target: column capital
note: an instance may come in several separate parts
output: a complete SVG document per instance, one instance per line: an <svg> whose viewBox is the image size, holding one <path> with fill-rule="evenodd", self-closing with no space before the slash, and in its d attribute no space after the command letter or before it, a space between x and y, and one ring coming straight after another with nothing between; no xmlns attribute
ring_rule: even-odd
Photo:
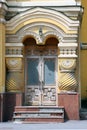
<svg viewBox="0 0 87 130"><path fill-rule="evenodd" d="M5 16L7 9L7 2L4 0L0 0L0 23L4 23L5 25Z"/></svg>

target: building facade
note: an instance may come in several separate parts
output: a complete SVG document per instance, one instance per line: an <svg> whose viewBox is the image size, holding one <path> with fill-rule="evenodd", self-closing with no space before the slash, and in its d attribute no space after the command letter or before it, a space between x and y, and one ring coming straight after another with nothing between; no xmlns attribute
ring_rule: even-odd
<svg viewBox="0 0 87 130"><path fill-rule="evenodd" d="M82 17L83 11L82 5L85 6L84 1L82 4L80 0L69 0L71 1L63 0L48 1L44 0L30 0L32 1L26 0L0 0L0 78L0 103L1 109L0 107L1 114L0 112L1 121L6 120L11 120L17 116L13 116L14 111L21 110L26 107L26 109L34 108L35 110L38 108L42 110L42 108L49 113L51 107L55 112L55 108L62 109L57 111L56 118L58 113L64 109L65 111L63 118L74 119L79 119L79 110L81 107L81 100L87 97L85 93L86 85L83 72L86 71L84 67L86 64L85 60L84 55L86 55L86 39L84 43L83 37L84 35L84 29L85 13L83 16L84 21L82 21ZM30 116L28 112L28 117L32 118L34 113ZM85 86L85 89L82 87ZM46 116L46 112L44 115ZM22 112L23 117L24 116Z"/></svg>

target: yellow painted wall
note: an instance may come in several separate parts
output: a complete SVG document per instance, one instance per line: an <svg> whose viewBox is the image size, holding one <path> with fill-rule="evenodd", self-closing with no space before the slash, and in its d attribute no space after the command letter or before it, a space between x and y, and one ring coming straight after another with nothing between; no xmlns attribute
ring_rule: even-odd
<svg viewBox="0 0 87 130"><path fill-rule="evenodd" d="M80 53L80 66L81 68L80 67L81 79L81 98L87 98L87 50L81 50ZM82 20L80 38L80 42L83 43L87 43L87 0L82 0L82 5L84 9L83 17Z"/></svg>
<svg viewBox="0 0 87 130"><path fill-rule="evenodd" d="M82 0L82 6L84 9L83 18L82 19L81 32L81 40L80 38L81 42L87 42L87 0Z"/></svg>
<svg viewBox="0 0 87 130"><path fill-rule="evenodd" d="M4 24L0 23L0 92L4 92L5 82L5 28Z"/></svg>

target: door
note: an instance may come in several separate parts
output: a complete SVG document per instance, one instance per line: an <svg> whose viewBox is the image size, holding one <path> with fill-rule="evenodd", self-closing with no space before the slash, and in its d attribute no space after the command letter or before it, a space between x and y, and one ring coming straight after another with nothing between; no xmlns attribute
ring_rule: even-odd
<svg viewBox="0 0 87 130"><path fill-rule="evenodd" d="M26 71L27 69L26 75L27 79L26 86L26 103L29 105L47 105L45 106L50 105L56 105L56 59L55 57L45 56L33 56L33 57L31 56L26 59L27 66Z"/></svg>

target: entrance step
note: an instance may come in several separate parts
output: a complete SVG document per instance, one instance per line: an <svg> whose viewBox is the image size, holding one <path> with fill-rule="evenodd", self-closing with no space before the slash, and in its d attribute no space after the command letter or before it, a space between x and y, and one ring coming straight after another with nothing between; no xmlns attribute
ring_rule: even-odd
<svg viewBox="0 0 87 130"><path fill-rule="evenodd" d="M80 119L83 120L87 120L87 109L83 108L81 108L80 113Z"/></svg>
<svg viewBox="0 0 87 130"><path fill-rule="evenodd" d="M42 123L47 122L64 122L64 107L52 106L16 106L15 109L13 117L13 119L15 122L30 123L37 123L44 122Z"/></svg>

